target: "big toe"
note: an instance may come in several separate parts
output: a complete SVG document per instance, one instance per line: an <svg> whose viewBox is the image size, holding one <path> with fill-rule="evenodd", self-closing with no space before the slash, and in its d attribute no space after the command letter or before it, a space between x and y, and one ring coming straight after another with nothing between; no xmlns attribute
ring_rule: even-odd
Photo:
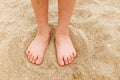
<svg viewBox="0 0 120 80"><path fill-rule="evenodd" d="M58 57L58 63L60 66L64 66L64 64L63 57Z"/></svg>
<svg viewBox="0 0 120 80"><path fill-rule="evenodd" d="M38 57L35 63L38 65L40 65L42 63L43 59L43 57L39 56Z"/></svg>
<svg viewBox="0 0 120 80"><path fill-rule="evenodd" d="M30 51L28 48L25 53L27 54L25 55L29 55Z"/></svg>
<svg viewBox="0 0 120 80"><path fill-rule="evenodd" d="M30 60L30 59L32 55L31 51L27 56L29 60Z"/></svg>

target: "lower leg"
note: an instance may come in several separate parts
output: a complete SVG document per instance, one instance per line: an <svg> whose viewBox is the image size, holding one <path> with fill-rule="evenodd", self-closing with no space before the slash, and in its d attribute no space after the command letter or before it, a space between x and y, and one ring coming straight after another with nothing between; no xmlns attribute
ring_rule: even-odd
<svg viewBox="0 0 120 80"><path fill-rule="evenodd" d="M56 42L57 53L58 63L61 67L62 66L66 64L67 64L71 63L76 55L76 52L72 42L69 36L69 30L68 25L69 27L70 20L74 7L76 0L58 0L58 3L59 7L58 5L59 12L59 16L58 25L56 29L56 36L55 34Z"/></svg>
<svg viewBox="0 0 120 80"><path fill-rule="evenodd" d="M58 16L59 14L58 18L60 18L58 20L57 33L63 34L67 34L69 32L69 28L68 28L70 21L71 16L75 5L76 0L58 0L58 5L59 3L58 10L59 8Z"/></svg>
<svg viewBox="0 0 120 80"><path fill-rule="evenodd" d="M31 0L33 7L36 18L36 19L38 26L38 33L43 34L47 32L48 32L49 28L50 30L48 23L48 0Z"/></svg>
<svg viewBox="0 0 120 80"><path fill-rule="evenodd" d="M37 34L35 38L31 43L26 51L26 56L27 54L29 61L30 59L30 62L38 64L41 64L43 59L44 53L48 44L49 39L50 35L49 32L50 34L50 29L48 25L48 0L31 0L32 2L33 8L35 13L36 19L38 26L37 30Z"/></svg>

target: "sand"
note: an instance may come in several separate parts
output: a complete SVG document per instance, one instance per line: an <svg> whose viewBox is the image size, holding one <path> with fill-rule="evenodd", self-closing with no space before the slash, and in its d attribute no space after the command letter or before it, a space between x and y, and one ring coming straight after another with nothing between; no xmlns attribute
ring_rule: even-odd
<svg viewBox="0 0 120 80"><path fill-rule="evenodd" d="M34 38L36 33L37 24L34 15L30 0L0 0L0 80L120 80L120 0L78 0L73 13L70 25L70 35L73 42L77 51L77 57L74 61L73 63L68 66L62 67L58 66L57 62L56 61L56 51L54 43L54 32L57 22L57 0L50 0L49 18L49 22L51 29L52 27L51 37L49 45L45 54L44 61L42 65L37 66L33 64L29 63L29 62L26 57L25 52L25 51L30 43Z"/></svg>

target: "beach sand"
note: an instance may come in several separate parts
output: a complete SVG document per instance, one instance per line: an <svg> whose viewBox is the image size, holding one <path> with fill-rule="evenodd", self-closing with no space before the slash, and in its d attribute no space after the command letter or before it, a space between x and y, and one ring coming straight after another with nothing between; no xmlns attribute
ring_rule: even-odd
<svg viewBox="0 0 120 80"><path fill-rule="evenodd" d="M77 0L77 1L74 12L73 13L70 25L70 35L73 42L77 51L77 57L72 64L69 65L64 67L60 67L57 63L56 58L56 51L54 43L54 33L58 18L57 17L57 0L50 0L49 18L49 22L50 26L52 29L50 42L46 52L45 55L43 64L37 66L33 64L29 63L29 62L26 57L25 52L31 41L34 39L36 32L37 25L33 11L30 0L0 0L0 80L120 80L120 0Z"/></svg>

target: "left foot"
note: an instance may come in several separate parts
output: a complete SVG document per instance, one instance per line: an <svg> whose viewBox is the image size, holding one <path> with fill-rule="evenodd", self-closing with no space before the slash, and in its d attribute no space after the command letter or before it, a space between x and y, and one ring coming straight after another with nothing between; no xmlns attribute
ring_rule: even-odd
<svg viewBox="0 0 120 80"><path fill-rule="evenodd" d="M64 66L65 64L69 64L73 61L76 56L76 51L70 38L69 35L65 35L57 34L56 32L55 39L55 43L57 50L57 55L58 63L60 66Z"/></svg>

